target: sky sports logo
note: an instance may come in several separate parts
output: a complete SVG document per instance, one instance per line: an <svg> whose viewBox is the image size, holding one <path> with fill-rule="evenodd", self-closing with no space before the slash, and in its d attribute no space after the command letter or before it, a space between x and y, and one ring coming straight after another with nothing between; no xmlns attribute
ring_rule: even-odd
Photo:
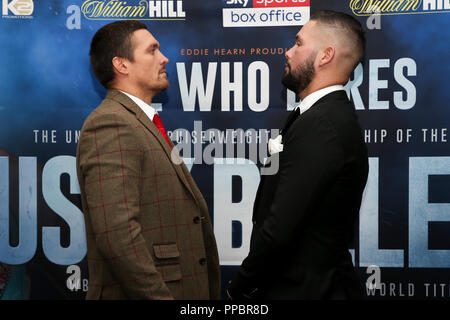
<svg viewBox="0 0 450 320"><path fill-rule="evenodd" d="M223 10L223 27L247 27L298 26L303 25L309 20L310 14L310 0L223 0L225 8Z"/></svg>

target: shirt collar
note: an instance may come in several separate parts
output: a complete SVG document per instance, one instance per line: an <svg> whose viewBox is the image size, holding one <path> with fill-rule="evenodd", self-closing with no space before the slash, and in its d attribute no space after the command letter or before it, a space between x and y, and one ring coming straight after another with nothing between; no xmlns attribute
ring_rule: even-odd
<svg viewBox="0 0 450 320"><path fill-rule="evenodd" d="M151 121L153 121L153 118L156 113L157 115L157 111L152 107L139 98L136 97L126 92L119 90L121 92L128 96L129 98L139 106Z"/></svg>
<svg viewBox="0 0 450 320"><path fill-rule="evenodd" d="M310 108L319 100L326 95L332 92L340 90L345 90L343 85L334 85L316 91L310 94L302 100L298 106L294 109L300 108L300 114L304 113L306 111Z"/></svg>

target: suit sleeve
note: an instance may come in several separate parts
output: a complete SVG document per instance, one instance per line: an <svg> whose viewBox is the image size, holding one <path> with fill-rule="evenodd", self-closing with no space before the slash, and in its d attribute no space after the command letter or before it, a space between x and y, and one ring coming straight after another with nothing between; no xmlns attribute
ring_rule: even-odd
<svg viewBox="0 0 450 320"><path fill-rule="evenodd" d="M139 144L134 133L135 129L117 114L104 114L92 118L86 122L79 143L80 171L83 177L84 185L80 187L85 191L88 213L85 219L90 219L95 236L96 244L108 267L119 281L122 288L128 297L132 299L173 299L161 276L157 271L145 240L141 234L142 230L139 222L140 214L140 184L142 149Z"/></svg>
<svg viewBox="0 0 450 320"><path fill-rule="evenodd" d="M343 150L332 127L326 120L318 118L302 122L300 117L295 127L286 137L288 141L284 141L284 150L280 160L279 177L269 214L265 219L263 224L253 229L251 248L248 256L243 262L232 282L229 291L232 296L250 292L257 287L259 282L263 282L265 272L274 272L273 268L267 268L267 261L282 261L282 257L276 257L294 242L302 232L308 222L308 217L315 213L310 209L317 205L326 191L328 186L335 178L343 161Z"/></svg>

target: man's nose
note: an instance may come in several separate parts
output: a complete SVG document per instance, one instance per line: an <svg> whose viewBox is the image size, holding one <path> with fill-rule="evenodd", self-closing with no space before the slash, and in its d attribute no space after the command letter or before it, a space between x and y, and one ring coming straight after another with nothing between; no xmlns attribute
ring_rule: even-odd
<svg viewBox="0 0 450 320"><path fill-rule="evenodd" d="M167 64L169 61L169 60L165 55L161 53L162 58L161 63L163 65Z"/></svg>
<svg viewBox="0 0 450 320"><path fill-rule="evenodd" d="M292 46L287 52L286 50L285 57L287 61L290 57L291 53L291 52L293 48Z"/></svg>

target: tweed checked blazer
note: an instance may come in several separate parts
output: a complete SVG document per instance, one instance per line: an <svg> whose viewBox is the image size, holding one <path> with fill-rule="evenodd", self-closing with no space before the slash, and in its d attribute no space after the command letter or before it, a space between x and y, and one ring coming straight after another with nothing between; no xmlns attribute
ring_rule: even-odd
<svg viewBox="0 0 450 320"><path fill-rule="evenodd" d="M105 100L87 117L82 129L77 151L77 172L80 186L87 236L89 279L89 287L86 299L220 299L220 272L217 248L206 203L184 163L177 165L171 161L171 151L166 141L153 123L134 102L118 90L108 90Z"/></svg>

